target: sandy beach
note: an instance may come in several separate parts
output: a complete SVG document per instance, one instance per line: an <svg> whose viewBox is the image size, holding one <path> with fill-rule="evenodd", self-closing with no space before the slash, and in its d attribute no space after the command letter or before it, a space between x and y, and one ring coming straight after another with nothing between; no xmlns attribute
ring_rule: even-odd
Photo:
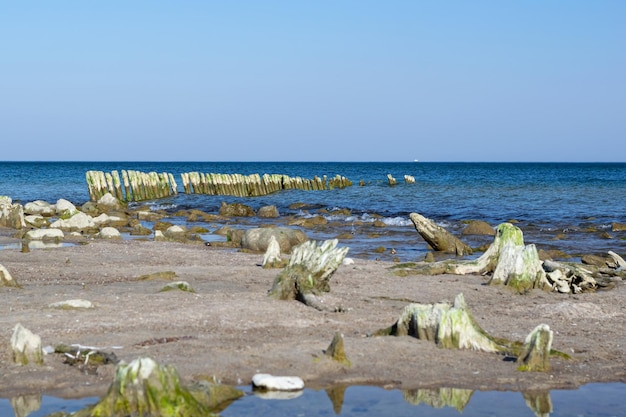
<svg viewBox="0 0 626 417"><path fill-rule="evenodd" d="M0 251L0 261L22 288L0 288L1 335L5 348L0 351L0 397L39 393L67 398L104 395L113 377L115 365L109 364L90 369L67 365L62 354L46 354L43 366L12 364L9 341L15 325L19 323L41 337L43 346L79 344L114 353L118 359L128 362L139 357L150 357L162 364L174 365L185 382L208 378L228 384L247 385L256 372L300 376L308 387L323 388L338 385L368 384L401 389L448 387L486 390L541 390L576 387L589 382L626 381L626 309L623 302L626 291L622 281L612 290L576 295L565 295L537 290L522 296L500 286L486 286L484 276L395 276L390 269L392 263L354 259L354 264L341 266L331 280L331 290L323 300L330 305L342 307L343 313L321 312L296 301L279 301L266 296L279 270L261 268L262 254L252 254L194 244L131 240L125 241L96 241L71 247L33 250L27 253L11 249ZM446 350L411 337L370 337L374 331L392 325L408 303L450 302L461 292L479 325L492 335L521 341L538 323L548 324L554 333L553 348L571 355L571 360L552 357L550 372L518 372L515 362L497 354L472 351ZM159 292L168 279L139 280L143 275L168 271L176 273L172 280L187 281L196 292L173 291ZM323 354L338 331L343 335L350 366L340 365ZM50 303L79 298L94 303L93 309L69 310L50 308Z"/></svg>

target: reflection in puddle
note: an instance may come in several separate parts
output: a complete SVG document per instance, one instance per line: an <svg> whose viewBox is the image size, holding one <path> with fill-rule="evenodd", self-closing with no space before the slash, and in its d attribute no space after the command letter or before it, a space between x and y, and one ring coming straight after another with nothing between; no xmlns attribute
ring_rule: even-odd
<svg viewBox="0 0 626 417"><path fill-rule="evenodd" d="M30 241L27 243L21 241L17 242L0 244L0 250L7 249L16 250L20 250L23 252L27 252L28 250L58 248L74 246L76 245L75 243L61 242Z"/></svg>
<svg viewBox="0 0 626 417"><path fill-rule="evenodd" d="M234 402L218 415L225 417L236 417L256 415L289 416L372 416L376 415L411 416L469 416L504 415L550 417L582 415L624 416L622 399L626 393L626 383L609 383L605 384L590 384L574 390L561 390L528 392L482 391L448 388L408 390L387 390L378 387L364 386L335 387L322 391L308 389L287 395L254 392L248 387L243 388L247 395ZM9 400L0 398L0 416L43 417L56 412L72 413L97 402L98 398L86 398L78 400L66 400L38 395L15 396Z"/></svg>

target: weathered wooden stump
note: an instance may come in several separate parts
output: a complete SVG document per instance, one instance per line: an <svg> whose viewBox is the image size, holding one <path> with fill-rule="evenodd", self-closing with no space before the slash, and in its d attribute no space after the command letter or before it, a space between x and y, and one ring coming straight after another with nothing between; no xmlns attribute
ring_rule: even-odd
<svg viewBox="0 0 626 417"><path fill-rule="evenodd" d="M456 349L466 349L505 354L516 357L520 366L519 370L538 371L549 370L549 357L551 352L552 333L547 325L543 324L535 328L529 335L523 345L521 343L491 336L478 325L467 308L463 294L458 294L452 306L447 303L427 304L410 304L406 306L397 321L392 326L376 331L374 335L412 336L422 340L430 341L443 348Z"/></svg>
<svg viewBox="0 0 626 417"><path fill-rule="evenodd" d="M19 288L19 286L15 279L12 276L8 270L1 264L0 265L0 287L4 286L9 287L15 287Z"/></svg>
<svg viewBox="0 0 626 417"><path fill-rule="evenodd" d="M330 291L329 281L336 270L341 264L349 249L348 247L337 248L338 240L333 238L318 245L315 241L308 241L294 248L288 264L276 278L269 293L272 297L283 300L297 300L319 310L334 311L338 310L325 305L318 297L323 293Z"/></svg>
<svg viewBox="0 0 626 417"><path fill-rule="evenodd" d="M43 363L43 353L41 339L38 335L34 334L29 330L18 323L15 327L10 341L13 354L13 361L18 364L24 365L31 364L35 364L39 365Z"/></svg>
<svg viewBox="0 0 626 417"><path fill-rule="evenodd" d="M502 223L496 229L494 240L488 249L478 258L474 260L448 260L415 266L414 270L419 273L430 274L442 274L446 273L462 275L467 274L491 274L489 284L503 284L521 293L526 292L533 288L552 289L552 285L548 281L543 267L543 263L539 258L535 245L524 245L523 234L519 228L509 223Z"/></svg>
<svg viewBox="0 0 626 417"><path fill-rule="evenodd" d="M177 371L172 366L161 366L152 359L143 357L135 360L127 364L122 362L117 366L114 380L105 396L96 404L71 415L75 417L110 416L149 416L153 417L186 416L218 416L213 411L213 405L221 403L227 399L233 399L241 396L241 392L225 391L211 391L206 387L200 386L186 387L181 384ZM213 396L218 392L226 397L220 399Z"/></svg>
<svg viewBox="0 0 626 417"><path fill-rule="evenodd" d="M411 213L410 218L413 223L416 230L434 250L449 253L453 253L459 256L469 255L473 252L471 248L443 228L437 225L431 220L417 213Z"/></svg>

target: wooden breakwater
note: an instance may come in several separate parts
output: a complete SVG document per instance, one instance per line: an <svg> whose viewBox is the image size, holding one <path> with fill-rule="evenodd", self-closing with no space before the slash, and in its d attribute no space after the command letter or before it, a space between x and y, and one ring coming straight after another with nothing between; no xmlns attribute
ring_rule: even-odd
<svg viewBox="0 0 626 417"><path fill-rule="evenodd" d="M282 190L292 189L303 190L324 190L338 188L344 188L353 184L350 180L340 175L331 178L314 176L313 180L279 174L250 175L189 172L181 174L183 188L185 193L190 194L223 195L246 197L267 195ZM117 198L123 201L140 201L161 198L177 194L177 185L173 175L169 173L163 173L131 171L122 170L121 179L118 172L105 173L101 171L87 171L86 176L91 201L98 201L105 193L110 193Z"/></svg>
<svg viewBox="0 0 626 417"><path fill-rule="evenodd" d="M107 173L100 171L86 171L86 179L91 201L98 201L105 193L110 193L118 199L122 201L141 201L161 198L177 194L177 185L173 175L169 173L161 173L151 172L147 173L133 170L121 170L121 179L118 171L114 171Z"/></svg>

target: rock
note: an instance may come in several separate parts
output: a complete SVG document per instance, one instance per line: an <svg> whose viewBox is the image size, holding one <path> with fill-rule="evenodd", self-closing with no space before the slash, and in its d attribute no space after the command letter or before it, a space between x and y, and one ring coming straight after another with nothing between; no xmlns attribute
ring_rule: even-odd
<svg viewBox="0 0 626 417"><path fill-rule="evenodd" d="M131 232L130 230L130 235L143 236L147 236L152 234L152 230L138 223L132 227Z"/></svg>
<svg viewBox="0 0 626 417"><path fill-rule="evenodd" d="M121 210L125 208L125 204L122 203L109 192L101 197L97 202L97 208L102 212L108 212L117 210Z"/></svg>
<svg viewBox="0 0 626 417"><path fill-rule="evenodd" d="M342 261L342 265L346 266L351 265L352 265L356 262L351 258L347 258L347 257Z"/></svg>
<svg viewBox="0 0 626 417"><path fill-rule="evenodd" d="M97 235L98 238L103 239L122 239L120 232L115 228L113 227L108 227L108 226L101 229L101 230Z"/></svg>
<svg viewBox="0 0 626 417"><path fill-rule="evenodd" d="M98 227L106 226L113 226L122 227L127 225L129 221L128 217L125 215L112 215L103 213L93 219L94 224Z"/></svg>
<svg viewBox="0 0 626 417"><path fill-rule="evenodd" d="M285 391L296 391L304 389L304 383L301 378L294 376L274 376L270 374L259 373L254 375L252 379L252 384L254 388L259 389Z"/></svg>
<svg viewBox="0 0 626 417"><path fill-rule="evenodd" d="M610 258L607 258L595 255L589 254L581 256L581 261L583 264L592 265L599 267L607 267L607 264Z"/></svg>
<svg viewBox="0 0 626 417"><path fill-rule="evenodd" d="M50 225L50 228L54 228L61 229L65 231L92 231L97 229L96 225L93 221L92 217L86 214L81 212L77 212L76 214L67 219L61 219L57 220Z"/></svg>
<svg viewBox="0 0 626 417"><path fill-rule="evenodd" d="M91 309L95 307L90 301L81 299L72 299L68 300L52 303L48 305L48 308L61 309L65 310L80 309Z"/></svg>
<svg viewBox="0 0 626 417"><path fill-rule="evenodd" d="M167 228L164 233L164 237L169 240L173 241L182 242L186 241L186 230L185 228L180 226L175 225Z"/></svg>
<svg viewBox="0 0 626 417"><path fill-rule="evenodd" d="M13 204L11 198L7 196L0 196L0 226L8 227L16 229L20 229L26 227L26 224L24 218L24 213L23 206L19 204Z"/></svg>
<svg viewBox="0 0 626 417"><path fill-rule="evenodd" d="M160 292L165 292L173 290L178 290L186 292L190 292L195 293L195 290L191 287L189 283L185 281L176 281L167 284L161 288Z"/></svg>
<svg viewBox="0 0 626 417"><path fill-rule="evenodd" d="M75 205L68 201L64 199L59 199L55 206L55 212L60 218L65 219L69 218L69 217L73 216L79 212L75 206Z"/></svg>
<svg viewBox="0 0 626 417"><path fill-rule="evenodd" d="M14 327L14 331L10 341L13 354L13 361L18 364L24 365L31 364L43 364L43 353L40 336L34 334L29 330L25 328L20 324L18 324Z"/></svg>
<svg viewBox="0 0 626 417"><path fill-rule="evenodd" d="M473 220L468 223L461 233L461 235L481 235L494 236L496 232L494 228L486 222L478 220Z"/></svg>
<svg viewBox="0 0 626 417"><path fill-rule="evenodd" d="M259 228L249 229L245 231L241 240L241 244L242 248L259 252L265 252L269 246L272 236L279 243L281 253L290 253L294 247L308 240L304 232L296 229L281 227L270 227L268 228Z"/></svg>
<svg viewBox="0 0 626 417"><path fill-rule="evenodd" d="M225 204L227 203L223 202L222 201L219 213L221 216L234 217L250 217L255 215L254 210L250 207L240 203Z"/></svg>
<svg viewBox="0 0 626 417"><path fill-rule="evenodd" d="M612 224L612 229L610 229L614 232L626 231L626 223L616 223L616 222Z"/></svg>
<svg viewBox="0 0 626 417"><path fill-rule="evenodd" d="M12 287L20 287L17 283L13 278L7 269L1 264L0 265L0 288L1 286Z"/></svg>
<svg viewBox="0 0 626 417"><path fill-rule="evenodd" d="M36 228L41 228L49 226L50 223L48 219L40 215L28 215L24 217L25 225Z"/></svg>
<svg viewBox="0 0 626 417"><path fill-rule="evenodd" d="M272 205L270 206L264 206L260 208L258 212L258 216L264 218L276 218L280 217L280 215L276 206Z"/></svg>
<svg viewBox="0 0 626 417"><path fill-rule="evenodd" d="M24 239L29 240L35 240L48 241L52 240L57 241L64 239L64 234L62 230L58 229L34 229L29 231L24 235Z"/></svg>
<svg viewBox="0 0 626 417"><path fill-rule="evenodd" d="M171 280L177 276L176 272L172 271L158 271L160 272L156 272L149 274L142 275L136 278L136 280L140 281L145 280L151 280L158 279Z"/></svg>
<svg viewBox="0 0 626 417"><path fill-rule="evenodd" d="M23 209L25 214L34 215L40 215L46 217L50 217L54 216L56 212L56 208L54 205L42 200L35 200L37 201L30 202L25 204Z"/></svg>

